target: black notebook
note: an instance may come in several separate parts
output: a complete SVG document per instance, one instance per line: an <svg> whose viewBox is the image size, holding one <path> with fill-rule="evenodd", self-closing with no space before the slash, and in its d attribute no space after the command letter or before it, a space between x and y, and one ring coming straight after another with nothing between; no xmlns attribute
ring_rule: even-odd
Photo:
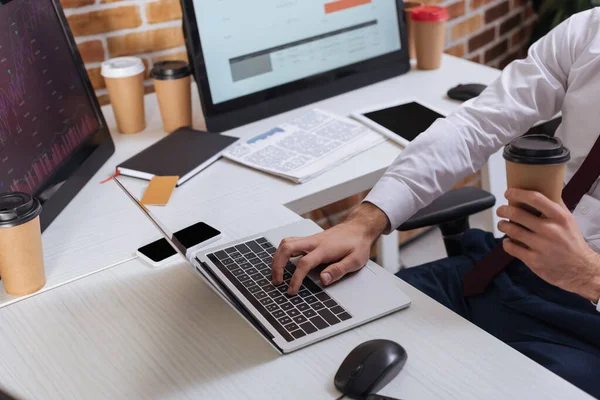
<svg viewBox="0 0 600 400"><path fill-rule="evenodd" d="M149 180L156 176L179 176L178 186L182 184L217 160L228 146L236 142L238 138L218 134L199 131L188 128L180 128L138 154L117 166L119 173L125 175Z"/></svg>

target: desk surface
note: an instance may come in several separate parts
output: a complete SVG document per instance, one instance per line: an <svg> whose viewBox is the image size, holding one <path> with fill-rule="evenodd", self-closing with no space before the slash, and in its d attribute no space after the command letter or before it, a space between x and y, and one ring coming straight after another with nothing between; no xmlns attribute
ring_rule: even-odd
<svg viewBox="0 0 600 400"><path fill-rule="evenodd" d="M409 399L587 398L585 394L407 285L403 286L413 302L410 308L289 355L280 356L200 280L180 264L154 270L131 258L134 249L159 235L112 182L101 186L97 183L112 172L116 164L163 136L155 96L147 96L148 131L134 136L114 135L118 151L44 234L49 284L44 292L0 309L0 385L26 398L89 399L101 398L324 399L338 397L331 380L341 361L354 346L373 338L389 338L404 345L410 356L404 371L381 393ZM400 148L386 142L318 178L300 186L222 160L176 190L168 206L152 210L173 231L201 219L223 230L227 241L298 220L300 213L369 188L397 155ZM317 106L342 114L375 103L414 98L408 93L418 93L417 99L449 113L457 104L444 98L445 89L455 84L473 81L488 83L498 76L498 71L446 56L443 69L433 72L416 72L321 102ZM254 135L300 113L300 109L228 132L237 136ZM140 196L145 183L132 179L123 179L131 190ZM110 127L115 126L111 109L103 109ZM0 297L7 305L14 300L4 295Z"/></svg>

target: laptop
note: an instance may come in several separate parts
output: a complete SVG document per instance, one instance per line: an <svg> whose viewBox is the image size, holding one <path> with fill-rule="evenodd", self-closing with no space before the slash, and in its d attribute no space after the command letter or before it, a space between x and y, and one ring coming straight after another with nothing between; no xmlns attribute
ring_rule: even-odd
<svg viewBox="0 0 600 400"><path fill-rule="evenodd" d="M295 268L294 259L285 266L284 284L275 287L271 282L271 263L278 244L286 237L301 237L315 234L323 230L311 220L304 220L209 249L196 252L188 251L170 231L139 201L127 190L117 178L113 178L116 183L149 219L176 251L187 260L189 266L225 301L231 306L280 353L289 353L394 312L410 306L410 299L400 288L398 279L392 274L371 261L362 269L345 277L331 286L323 287L319 280L319 267L309 273L297 295L291 297L286 294L288 285Z"/></svg>

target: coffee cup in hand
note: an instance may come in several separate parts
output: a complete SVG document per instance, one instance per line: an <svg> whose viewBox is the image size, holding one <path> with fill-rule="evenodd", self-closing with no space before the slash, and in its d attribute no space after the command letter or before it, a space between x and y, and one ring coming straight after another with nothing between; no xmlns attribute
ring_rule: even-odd
<svg viewBox="0 0 600 400"><path fill-rule="evenodd" d="M46 280L44 268L41 235L40 220L39 216L42 208L38 200L26 193L15 192L0 194L0 275L7 294L21 296L33 293L41 289L45 284Z"/></svg>

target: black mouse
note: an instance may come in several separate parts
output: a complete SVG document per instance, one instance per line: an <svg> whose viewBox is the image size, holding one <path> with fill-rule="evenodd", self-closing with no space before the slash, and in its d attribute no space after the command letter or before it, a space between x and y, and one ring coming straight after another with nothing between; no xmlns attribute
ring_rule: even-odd
<svg viewBox="0 0 600 400"><path fill-rule="evenodd" d="M361 344L351 351L342 363L335 376L334 383L336 387L339 391L352 398L359 399L365 399L369 394L375 393L381 389L397 376L407 362L407 353L403 347L393 341L385 340L372 340Z"/></svg>
<svg viewBox="0 0 600 400"><path fill-rule="evenodd" d="M466 101L473 98L478 96L486 89L486 85L480 84L461 84L449 90L447 94L449 98L456 100L462 101Z"/></svg>

